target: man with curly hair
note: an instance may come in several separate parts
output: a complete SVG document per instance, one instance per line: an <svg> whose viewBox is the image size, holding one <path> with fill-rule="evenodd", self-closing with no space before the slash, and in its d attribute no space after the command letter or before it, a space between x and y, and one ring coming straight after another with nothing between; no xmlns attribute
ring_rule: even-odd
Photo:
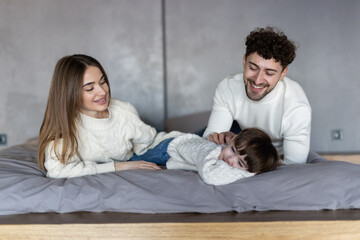
<svg viewBox="0 0 360 240"><path fill-rule="evenodd" d="M257 28L248 35L245 40L246 50L243 59L244 72L230 76L221 81L216 91L211 115L203 137L218 144L228 143L235 134L229 131L234 121L238 123L241 128L259 127L269 134L285 164L305 163L309 152L310 144L311 118L311 108L305 93L299 84L285 76L288 70L288 65L294 60L296 47L287 37L284 33L271 27L264 28Z"/></svg>

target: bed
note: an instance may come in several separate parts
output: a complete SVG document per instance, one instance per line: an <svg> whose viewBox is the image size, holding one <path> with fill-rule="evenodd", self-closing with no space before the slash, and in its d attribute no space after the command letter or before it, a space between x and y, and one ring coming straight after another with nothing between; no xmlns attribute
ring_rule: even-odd
<svg viewBox="0 0 360 240"><path fill-rule="evenodd" d="M0 151L0 239L64 239L68 238L79 239L148 239L236 239L240 236L244 239L349 239L360 238L360 165L340 160L350 157L355 163L359 158L355 155L337 155L334 161L327 160L318 154L311 152L305 165L282 166L274 171L248 178L223 186L214 186L203 183L196 172L179 170L146 171L136 170L102 174L69 179L50 179L45 177L45 172L37 167L36 159L37 139L32 139L24 143Z"/></svg>

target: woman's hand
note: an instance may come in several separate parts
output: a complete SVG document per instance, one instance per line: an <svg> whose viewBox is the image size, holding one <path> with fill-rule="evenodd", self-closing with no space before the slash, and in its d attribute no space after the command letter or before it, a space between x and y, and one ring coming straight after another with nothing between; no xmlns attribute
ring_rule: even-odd
<svg viewBox="0 0 360 240"><path fill-rule="evenodd" d="M115 171L125 170L138 169L157 170L161 170L161 168L157 165L154 163L143 161L127 161L125 162L116 162L114 163L115 167Z"/></svg>

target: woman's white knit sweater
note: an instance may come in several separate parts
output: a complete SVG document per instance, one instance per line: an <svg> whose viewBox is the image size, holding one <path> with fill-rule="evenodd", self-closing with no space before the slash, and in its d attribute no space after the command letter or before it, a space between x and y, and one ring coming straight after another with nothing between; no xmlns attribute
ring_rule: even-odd
<svg viewBox="0 0 360 240"><path fill-rule="evenodd" d="M155 146L160 142L165 139L178 136L180 132L172 132L167 134L163 132L157 133L155 129L141 121L135 108L129 103L120 101L112 98L109 107L109 117L104 119L99 119L80 114L80 119L77 125L78 147L78 154L67 160L65 165L60 162L56 156L53 147L53 141L48 145L45 154L45 166L47 170L47 176L54 178L62 178L75 177L115 171L114 161L126 161L130 159L134 153L139 155L147 151L146 150ZM59 153L61 153L62 145L61 141L57 148Z"/></svg>

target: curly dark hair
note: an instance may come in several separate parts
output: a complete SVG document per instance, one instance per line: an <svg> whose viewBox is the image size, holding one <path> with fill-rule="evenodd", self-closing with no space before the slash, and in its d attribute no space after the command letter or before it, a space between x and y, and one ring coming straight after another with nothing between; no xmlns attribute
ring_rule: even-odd
<svg viewBox="0 0 360 240"><path fill-rule="evenodd" d="M294 42L290 41L284 33L272 27L268 27L264 28L257 28L248 35L245 40L246 50L246 57L255 52L265 59L269 59L274 58L276 62L280 62L280 63L284 70L294 59L296 55L295 53L296 49Z"/></svg>

